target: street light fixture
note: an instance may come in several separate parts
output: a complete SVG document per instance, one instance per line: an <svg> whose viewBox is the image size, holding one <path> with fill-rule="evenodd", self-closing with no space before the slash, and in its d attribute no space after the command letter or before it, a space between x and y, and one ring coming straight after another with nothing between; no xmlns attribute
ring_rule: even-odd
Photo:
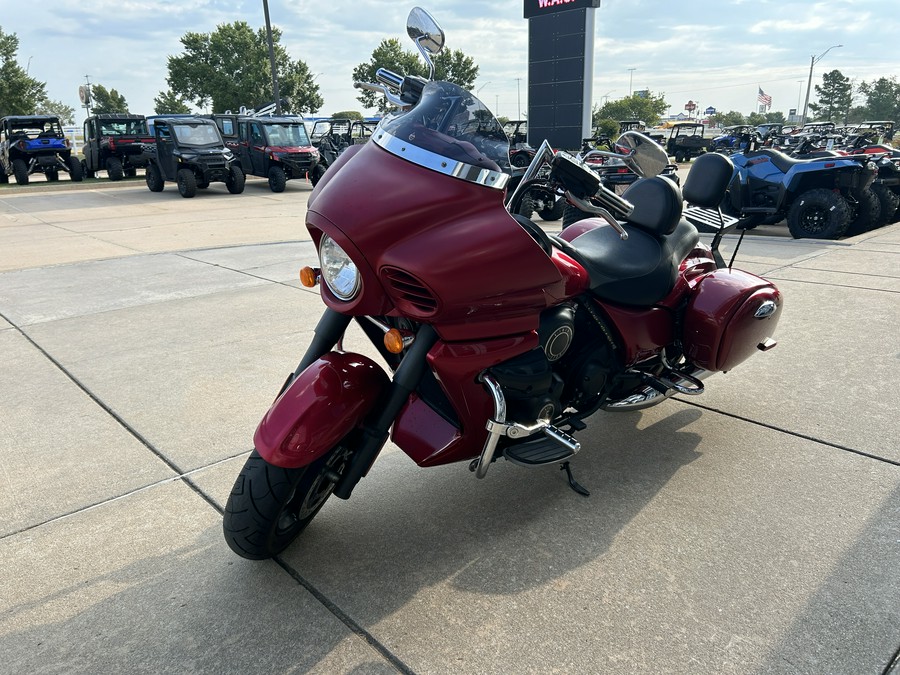
<svg viewBox="0 0 900 675"><path fill-rule="evenodd" d="M281 106L279 88L277 76L275 56L268 4L268 0L263 0L263 4L266 26L268 47L271 70L273 85L273 90L275 102L275 109L276 115L281 115Z"/></svg>
<svg viewBox="0 0 900 675"><path fill-rule="evenodd" d="M481 85L476 91L476 97L478 96L480 92L483 88L492 83L489 81Z"/></svg>
<svg viewBox="0 0 900 675"><path fill-rule="evenodd" d="M806 94L801 122L801 126L806 123L807 117L808 105L814 65L820 61L829 51L835 48L844 47L840 44L838 45L834 45L830 47L817 57L811 55L811 61L807 86Z"/></svg>
<svg viewBox="0 0 900 675"><path fill-rule="evenodd" d="M601 96L603 106L604 105L605 105L610 97L610 93L611 94L616 90L610 90L605 94Z"/></svg>

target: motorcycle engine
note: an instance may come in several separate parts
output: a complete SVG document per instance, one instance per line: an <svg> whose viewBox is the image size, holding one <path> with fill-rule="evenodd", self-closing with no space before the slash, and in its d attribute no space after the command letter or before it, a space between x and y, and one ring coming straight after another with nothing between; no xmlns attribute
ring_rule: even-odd
<svg viewBox="0 0 900 675"><path fill-rule="evenodd" d="M569 306L559 306L546 311L541 316L539 330L540 347L494 367L490 371L502 387L507 401L508 418L523 423L532 423L539 419L555 419L562 411L561 397L565 386L562 377L553 371L553 365L565 356L574 339L574 309Z"/></svg>

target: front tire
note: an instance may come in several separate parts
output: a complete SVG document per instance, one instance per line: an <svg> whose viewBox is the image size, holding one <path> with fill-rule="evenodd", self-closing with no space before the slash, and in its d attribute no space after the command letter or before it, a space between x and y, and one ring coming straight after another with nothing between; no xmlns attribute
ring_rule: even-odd
<svg viewBox="0 0 900 675"><path fill-rule="evenodd" d="M159 167L153 163L149 163L146 169L145 176L146 184L151 192L161 192L164 188L164 182Z"/></svg>
<svg viewBox="0 0 900 675"><path fill-rule="evenodd" d="M811 238L836 239L844 234L850 221L850 208L847 202L840 194L825 188L811 189L796 198L789 209L787 219L789 231L794 238Z"/></svg>
<svg viewBox="0 0 900 675"><path fill-rule="evenodd" d="M279 166L271 166L268 172L268 183L270 188L273 193L280 193L284 191L286 186L286 176L283 168Z"/></svg>
<svg viewBox="0 0 900 675"><path fill-rule="evenodd" d="M186 168L178 169L177 178L177 184L179 192L183 198L192 198L196 195L197 189L197 180L192 170Z"/></svg>
<svg viewBox="0 0 900 675"><path fill-rule="evenodd" d="M566 202L566 203L562 217L562 228L564 229L574 223L586 218L590 218L591 214L586 213Z"/></svg>
<svg viewBox="0 0 900 675"><path fill-rule="evenodd" d="M330 496L339 477L347 467L350 453L343 445L338 445L307 467L286 469L269 464L254 449L236 481L226 504L223 521L223 532L227 544L239 556L254 560L262 560L278 555L294 541L312 520Z"/></svg>
<svg viewBox="0 0 900 675"><path fill-rule="evenodd" d="M226 186L230 194L239 194L243 192L245 187L245 176L242 169L235 165L233 165L230 170L229 176L226 180Z"/></svg>
<svg viewBox="0 0 900 675"><path fill-rule="evenodd" d="M312 170L310 178L312 186L315 187L324 175L327 169L327 167L319 163Z"/></svg>

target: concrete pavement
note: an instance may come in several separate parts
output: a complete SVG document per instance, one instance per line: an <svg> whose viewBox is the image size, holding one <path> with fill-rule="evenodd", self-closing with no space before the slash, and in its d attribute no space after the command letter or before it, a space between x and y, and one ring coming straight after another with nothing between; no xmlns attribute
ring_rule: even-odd
<svg viewBox="0 0 900 675"><path fill-rule="evenodd" d="M577 497L554 467L530 470L499 461L480 482L462 465L423 470L390 445L348 502L332 499L297 543L279 561L251 562L232 555L221 536L221 508L251 446L255 425L304 349L322 307L317 294L298 286L296 270L316 259L302 222L310 186L292 181L280 196L253 179L242 196L216 185L187 201L171 187L156 195L137 182L64 190L36 186L0 189L0 572L0 673L836 673L900 675L900 370L900 224L840 242L746 236L736 265L772 278L786 295L777 348L709 381L704 397L672 400L642 413L594 415L572 469L593 496Z"/></svg>

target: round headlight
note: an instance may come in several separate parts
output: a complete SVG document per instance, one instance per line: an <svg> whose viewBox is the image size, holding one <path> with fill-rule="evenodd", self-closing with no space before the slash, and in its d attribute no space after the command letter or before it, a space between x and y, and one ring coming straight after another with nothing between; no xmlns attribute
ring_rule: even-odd
<svg viewBox="0 0 900 675"><path fill-rule="evenodd" d="M324 234L320 242L319 253L322 277L331 292L338 298L345 301L353 299L359 291L360 285L360 276L357 267L343 249L332 239Z"/></svg>

